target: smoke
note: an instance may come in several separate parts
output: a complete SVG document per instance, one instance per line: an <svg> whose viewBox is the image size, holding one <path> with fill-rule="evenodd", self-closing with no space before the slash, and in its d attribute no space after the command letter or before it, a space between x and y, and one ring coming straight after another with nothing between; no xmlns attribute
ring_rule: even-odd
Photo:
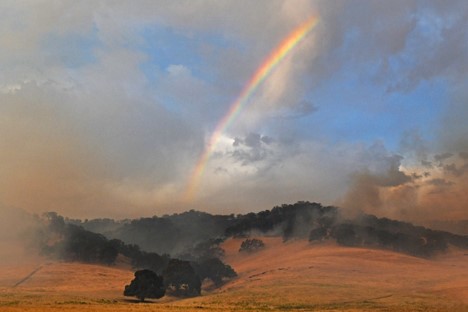
<svg viewBox="0 0 468 312"><path fill-rule="evenodd" d="M13 93L0 94L0 132L2 136L0 143L0 170L2 177L0 184L0 198L3 205L11 207L20 207L31 212L57 211L70 217L128 216L127 208L138 208L140 213L149 213L159 202L163 208L168 196L172 196L178 190L173 186L181 177L185 158L192 153L190 146L195 140L196 131L189 132L189 126L180 125L179 120L171 114L157 107L149 107L145 101L135 103L124 94L107 95L106 83L90 97L71 94L54 85L31 83L24 83ZM188 147L186 152L174 152L181 145ZM176 168L177 159L181 160Z"/></svg>
<svg viewBox="0 0 468 312"><path fill-rule="evenodd" d="M386 38L381 44L374 44L379 53L372 55L376 50L360 55L366 58L379 58L375 79L386 86L389 94L402 93L409 93L428 81L433 84L437 81L445 84L447 94L440 106L440 113L432 122L426 131L422 131L423 125L415 126L402 132L397 161L387 158L383 163L380 155L370 155L367 165L354 171L346 194L337 203L353 211L361 209L368 213L425 224L429 224L434 220L457 220L468 219L468 196L466 192L468 185L466 153L468 149L468 126L465 120L468 115L468 97L466 80L468 47L466 44L467 34L459 29L466 26L468 12L463 2L455 2L453 7L434 1L426 2L424 6L415 1L407 2L402 6L397 1L388 4L388 9L394 13L385 16L380 25L386 25L387 35L380 33L376 38L372 28L364 28L367 22L365 17L360 21L353 20L351 27L356 27L358 35L367 35L369 39L377 41ZM342 28L334 27L336 34L336 44L344 42L337 34L345 34ZM380 2L369 6L369 10L379 9ZM411 61L411 66L401 66L403 62ZM374 14L366 10L366 15L374 17ZM350 19L345 19L343 23L349 23ZM388 152L388 157L396 152ZM351 9L348 14L354 14Z"/></svg>
<svg viewBox="0 0 468 312"><path fill-rule="evenodd" d="M468 163L464 158L448 152L446 153L433 155L433 166L430 170L424 166L409 168L402 167L397 157L387 159L390 170L378 173L371 173L367 171L354 173L348 192L338 203L350 212L362 211L382 217L386 217L429 225L435 220L462 220L468 218L466 207L468 196L466 192L468 185L466 170Z"/></svg>
<svg viewBox="0 0 468 312"><path fill-rule="evenodd" d="M399 149L404 157L392 158L386 158L384 162L380 162L376 167L381 169L371 172L367 169L356 170L352 177L349 190L339 203L352 211L362 210L375 215L410 221L426 225L433 225L434 220L456 221L468 219L468 211L465 206L468 201L468 160L465 155L468 148L468 128L466 122L461 121L468 115L466 91L461 86L467 84L462 82L455 85L452 90L451 103L445 103L446 109L438 120L438 124L434 126L435 139L431 141L425 139L419 131L407 131L403 135ZM378 159L383 159L375 154L370 156L367 166L371 166ZM384 184L385 180L396 182Z"/></svg>
<svg viewBox="0 0 468 312"><path fill-rule="evenodd" d="M42 88L32 84L27 84L13 95L8 94L1 96L2 104L0 111L2 118L0 125L0 132L5 135L0 143L0 157L2 177L0 184L0 194L3 204L13 207L20 207L34 211L60 209L60 205L70 205L70 210L86 203L80 202L81 194L95 192L96 186L91 177L99 175L103 171L80 141L80 138L73 133L73 129L64 117L63 105L59 104L60 99L54 97Z"/></svg>
<svg viewBox="0 0 468 312"><path fill-rule="evenodd" d="M339 200L338 205L346 208L345 212L350 213L357 213L361 211L378 215L384 214L391 217L396 217L396 215L404 215L407 210L411 208L414 196L413 189L407 186L415 179L401 170L400 169L403 157L398 155L393 155L387 151L382 143L377 143L372 146L363 152L362 156L364 160L362 164L363 168L357 170L351 175L350 186L347 192L343 198ZM391 190L391 192L386 192L383 190Z"/></svg>
<svg viewBox="0 0 468 312"><path fill-rule="evenodd" d="M38 257L37 249L31 248L32 241L34 237L34 231L37 225L36 218L22 209L7 207L0 205L0 266L7 265L17 265L21 263L28 263L36 261Z"/></svg>

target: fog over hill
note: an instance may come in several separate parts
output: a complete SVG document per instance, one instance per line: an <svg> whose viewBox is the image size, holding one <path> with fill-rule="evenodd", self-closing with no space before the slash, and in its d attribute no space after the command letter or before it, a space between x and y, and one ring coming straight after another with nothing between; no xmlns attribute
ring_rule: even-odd
<svg viewBox="0 0 468 312"><path fill-rule="evenodd" d="M468 248L468 237L431 229L405 222L383 218L378 218L372 215L361 213L350 216L346 214L339 208L308 202L298 202L291 205L284 205L256 213L223 215L213 215L192 210L185 213L146 218L116 221L111 219L75 220L68 219L67 222L81 226L85 229L105 235L108 239L118 239L129 244L136 244L144 250L163 254L180 255L188 252L198 245L211 240L233 237L247 237L251 235L281 236L285 241L297 238L306 238L312 241L336 240L339 244L347 246L362 246L372 248L382 248L424 257L429 257L444 251L451 245L461 248Z"/></svg>

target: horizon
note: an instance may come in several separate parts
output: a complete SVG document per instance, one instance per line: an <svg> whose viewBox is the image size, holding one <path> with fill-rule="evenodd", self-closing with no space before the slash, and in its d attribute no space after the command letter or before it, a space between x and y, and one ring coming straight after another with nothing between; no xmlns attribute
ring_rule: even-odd
<svg viewBox="0 0 468 312"><path fill-rule="evenodd" d="M330 2L301 0L241 2L224 1L92 2L4 2L0 4L0 102L0 213L6 216L11 208L36 213L53 211L70 218L131 218L178 213L194 210L215 214L258 212L283 204L308 201L420 224L435 220L468 220L468 84L468 6L465 2L409 1L376 2L371 0ZM284 51L278 48L312 16L315 20ZM278 51L285 52L276 58L268 59Z"/></svg>

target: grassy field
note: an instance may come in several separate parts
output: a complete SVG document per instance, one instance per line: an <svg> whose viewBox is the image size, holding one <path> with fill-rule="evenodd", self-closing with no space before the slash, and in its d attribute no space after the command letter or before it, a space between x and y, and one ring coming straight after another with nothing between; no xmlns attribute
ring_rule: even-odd
<svg viewBox="0 0 468 312"><path fill-rule="evenodd" d="M127 265L120 263L116 268L72 263L45 262L41 259L11 263L0 268L0 311L181 311L468 311L468 255L456 251L433 260L426 260L386 251L341 247L330 244L312 245L305 241L296 241L284 243L279 238L262 238L268 248L252 255L241 255L237 251L242 240L229 240L224 245L226 252L226 262L231 264L240 276L217 290L204 289L202 297L183 299L167 298L142 304L122 296L123 287L132 279L133 273Z"/></svg>

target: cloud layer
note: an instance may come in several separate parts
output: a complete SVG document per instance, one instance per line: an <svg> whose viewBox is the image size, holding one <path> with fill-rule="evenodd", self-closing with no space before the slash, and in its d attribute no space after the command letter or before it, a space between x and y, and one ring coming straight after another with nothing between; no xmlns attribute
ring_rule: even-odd
<svg viewBox="0 0 468 312"><path fill-rule="evenodd" d="M0 6L0 201L4 207L16 207L35 212L54 210L73 217L121 217L169 213L193 208L223 213L267 209L277 204L306 200L340 204L351 209L363 209L381 215L418 220L436 218L468 218L465 210L468 142L466 76L468 69L468 8L465 1L390 1L299 1L140 1L28 2L4 1ZM212 131L257 67L276 45L296 26L313 14L321 17L318 26L271 75L252 96L247 106L216 147L202 180L197 199L190 204L180 200L190 174Z"/></svg>

